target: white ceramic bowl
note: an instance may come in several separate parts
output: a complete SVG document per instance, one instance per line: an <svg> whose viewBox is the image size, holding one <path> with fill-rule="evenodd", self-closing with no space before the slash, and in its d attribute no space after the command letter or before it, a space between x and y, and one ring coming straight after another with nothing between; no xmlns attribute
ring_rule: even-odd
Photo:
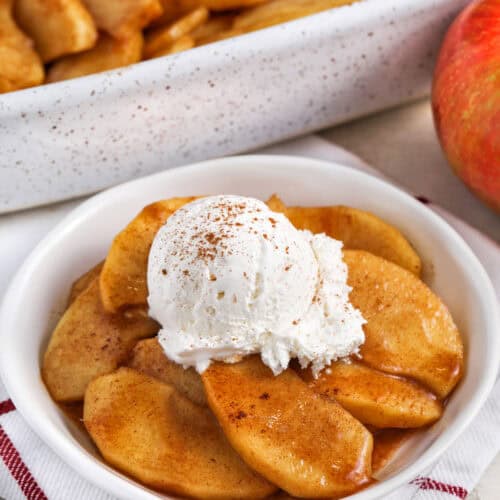
<svg viewBox="0 0 500 500"><path fill-rule="evenodd" d="M79 275L104 257L113 237L145 205L158 199L181 195L231 193L254 196L264 199L276 191L287 203L308 205L345 204L371 211L401 229L423 258L426 281L444 300L450 309L463 335L466 347L466 374L449 402L442 419L403 450L387 471L384 481L351 497L361 500L379 498L425 471L452 443L476 415L493 385L498 366L499 338L496 329L499 323L495 295L486 273L464 241L444 222L428 209L400 190L375 178L342 166L301 158L271 156L248 156L215 160L164 172L119 186L94 197L69 214L37 247L18 272L5 296L0 320L1 344L0 363L4 382L17 408L32 427L69 465L92 482L118 497L137 500L156 498L158 494L134 482L104 464L98 457L90 441L60 411L50 398L40 378L40 361L50 333L61 313L71 282Z"/></svg>

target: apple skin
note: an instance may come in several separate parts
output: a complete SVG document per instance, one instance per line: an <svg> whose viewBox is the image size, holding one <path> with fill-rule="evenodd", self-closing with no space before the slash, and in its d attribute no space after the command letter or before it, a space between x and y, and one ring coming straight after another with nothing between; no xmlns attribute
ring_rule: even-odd
<svg viewBox="0 0 500 500"><path fill-rule="evenodd" d="M449 162L456 173L466 184L475 193L493 208L500 212L500 0L476 0L466 7L450 27L440 51L434 75L432 94L432 105L435 124L440 141Z"/></svg>

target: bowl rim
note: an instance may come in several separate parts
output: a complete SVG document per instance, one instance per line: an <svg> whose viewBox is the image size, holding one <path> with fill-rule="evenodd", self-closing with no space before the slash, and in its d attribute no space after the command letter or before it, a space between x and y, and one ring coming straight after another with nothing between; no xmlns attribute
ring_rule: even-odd
<svg viewBox="0 0 500 500"><path fill-rule="evenodd" d="M348 173L366 184L386 190L394 199L410 205L426 219L426 224L433 225L446 236L453 252L459 253L474 280L482 284L475 293L477 299L490 314L484 317L486 328L483 334L489 346L483 364L483 372L474 394L466 404L465 410L455 417L450 424L438 437L415 461L393 476L366 490L354 494L348 498L363 500L378 498L409 482L431 466L451 445L473 420L486 400L495 382L499 365L500 339L496 330L500 320L495 292L488 276L482 265L460 235L443 219L401 189L386 181L359 170L332 162L303 157L280 155L245 155L205 161L157 173L121 184L91 197L70 212L37 244L16 273L5 293L0 311L0 375L9 395L20 413L30 427L63 461L91 483L114 495L126 494L138 499L158 498L154 491L145 491L138 482L120 475L112 468L103 463L99 463L82 447L69 442L53 422L42 424L30 407L30 400L23 396L24 388L17 380L16 371L21 369L12 348L14 344L7 332L15 331L15 311L21 309L23 291L42 257L61 239L65 239L65 233L96 212L104 201L109 202L118 199L130 189L139 189L157 179L165 179L180 172L196 176L209 168L236 169L240 166L250 168L264 162L269 170L294 171L308 170L331 175L334 171Z"/></svg>

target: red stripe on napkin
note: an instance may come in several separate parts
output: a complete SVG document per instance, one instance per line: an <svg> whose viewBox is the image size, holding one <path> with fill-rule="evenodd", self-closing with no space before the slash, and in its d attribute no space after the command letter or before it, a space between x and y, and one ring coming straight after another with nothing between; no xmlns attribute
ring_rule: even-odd
<svg viewBox="0 0 500 500"><path fill-rule="evenodd" d="M455 496L461 499L465 499L468 495L468 491L464 488L460 486L447 484L427 477L418 477L410 483L417 486L423 490L432 490L447 493L451 495Z"/></svg>
<svg viewBox="0 0 500 500"><path fill-rule="evenodd" d="M9 398L8 400L7 400L0 402L0 415L2 415L6 413L8 413L15 410L15 407L13 403Z"/></svg>
<svg viewBox="0 0 500 500"><path fill-rule="evenodd" d="M0 425L0 457L4 462L13 477L17 482L24 495L26 496L27 500L47 500L46 496L34 478L7 434Z"/></svg>

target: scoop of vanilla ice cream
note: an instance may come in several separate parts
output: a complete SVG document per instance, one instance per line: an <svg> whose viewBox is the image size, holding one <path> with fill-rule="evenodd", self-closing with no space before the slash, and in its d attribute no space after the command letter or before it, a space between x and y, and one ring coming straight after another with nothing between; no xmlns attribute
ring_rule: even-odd
<svg viewBox="0 0 500 500"><path fill-rule="evenodd" d="M263 361L276 375L287 367L291 358L297 357L303 367L311 364L315 373L336 359L356 352L364 340L362 315L348 301L347 268L342 259L342 243L326 236L297 230L284 215L273 212L260 200L238 196L223 195L199 199L177 210L155 236L149 255L148 280L150 315L161 324L159 340L167 356L174 361L185 366L194 366L201 374L213 360L236 361L246 354L260 353Z"/></svg>

